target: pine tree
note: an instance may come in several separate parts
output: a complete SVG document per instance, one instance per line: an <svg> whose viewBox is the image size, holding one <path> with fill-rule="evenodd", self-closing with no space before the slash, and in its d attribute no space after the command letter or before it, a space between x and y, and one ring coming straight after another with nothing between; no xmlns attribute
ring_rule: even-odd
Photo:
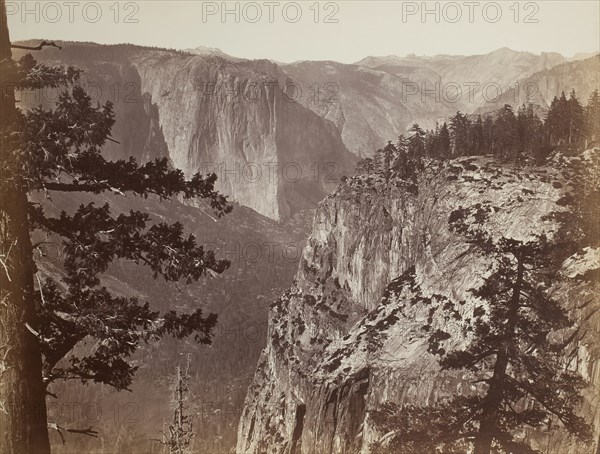
<svg viewBox="0 0 600 454"><path fill-rule="evenodd" d="M375 163L373 158L366 157L358 161L356 165L356 172L359 174L372 174L375 168Z"/></svg>
<svg viewBox="0 0 600 454"><path fill-rule="evenodd" d="M555 97L550 106L545 122L545 127L549 136L550 145L561 145L565 143L572 143L580 141L583 137L586 131L586 122L583 108L577 99L575 91L573 89L568 100L564 92L561 92L560 98Z"/></svg>
<svg viewBox="0 0 600 454"><path fill-rule="evenodd" d="M555 417L568 431L583 440L589 438L589 427L582 418L575 415L574 408L581 400L580 391L586 384L575 371L565 370L561 358L562 348L549 340L549 333L571 326L565 310L547 294L550 283L539 270L548 271L549 246L542 237L538 242L523 243L509 239L503 239L493 246L493 252L499 255L498 266L482 287L474 291L474 295L487 303L488 310L477 318L474 337L468 347L448 353L440 362L445 369L484 371L486 376L483 380L487 388L473 414L479 424L474 438L475 454L489 454L493 445L502 446L506 451L534 452L527 444L514 438L512 432L525 426L542 429ZM528 398L534 405L524 405Z"/></svg>
<svg viewBox="0 0 600 454"><path fill-rule="evenodd" d="M386 154L383 149L379 149L375 151L373 159L374 165L374 174L383 175L385 174L386 162Z"/></svg>
<svg viewBox="0 0 600 454"><path fill-rule="evenodd" d="M568 102L563 91L560 97L554 97L546 117L545 126L549 134L550 144L553 145L560 145L568 139L568 122L569 124L568 115Z"/></svg>
<svg viewBox="0 0 600 454"><path fill-rule="evenodd" d="M556 144L560 138L559 121L560 123L559 114L559 99L555 96L552 101L546 116L544 124L549 136L549 140L550 144Z"/></svg>
<svg viewBox="0 0 600 454"><path fill-rule="evenodd" d="M439 136L439 156L446 157L450 156L451 145L451 141L450 132L445 121L440 129Z"/></svg>
<svg viewBox="0 0 600 454"><path fill-rule="evenodd" d="M4 91L0 106L0 168L2 175L0 198L0 323L0 427L0 452L30 452L40 454L49 452L45 398L49 385L58 380L76 380L106 384L121 389L128 389L137 368L126 359L144 342L170 335L180 338L191 336L199 343L210 343L216 315L204 315L200 307L188 315L172 311L162 314L152 311L148 303L132 298L113 295L101 282L100 276L114 260L125 259L147 267L157 276L166 280L192 282L204 276L222 273L229 265L198 245L194 235L185 235L182 224L152 223L148 213L137 211L113 215L109 205L90 203L56 216L48 215L42 205L32 203L27 199L30 194L56 192L125 195L164 198L204 199L219 216L232 210L227 200L214 189L216 175L185 177L182 171L171 169L166 158L140 165L134 160L107 161L100 153L114 122L112 105L93 106L90 98L76 82L81 72L73 68L54 68L39 64L28 54L16 63L11 56L4 1L0 26L0 81ZM31 237L35 232L63 242L65 254L63 280L35 280L40 284L34 288L35 267ZM41 89L45 87L65 88L52 109L35 108L29 111L20 111L15 107L14 89ZM84 338L97 339L97 348L86 354L75 349Z"/></svg>
<svg viewBox="0 0 600 454"><path fill-rule="evenodd" d="M382 152L382 172L387 182L390 179L392 170L393 163L397 156L397 150L394 144L390 140Z"/></svg>
<svg viewBox="0 0 600 454"><path fill-rule="evenodd" d="M469 136L470 122L467 117L467 116L458 111L455 116L450 119L450 135L452 143L452 156L461 156L466 154L470 151Z"/></svg>
<svg viewBox="0 0 600 454"><path fill-rule="evenodd" d="M594 141L598 140L600 137L600 98L599 91L596 89L590 96L588 103L585 109L585 134L588 139Z"/></svg>
<svg viewBox="0 0 600 454"><path fill-rule="evenodd" d="M412 134L409 139L409 156L416 156L423 157L425 154L426 143L425 145L426 134L424 130L416 123L410 128L409 132Z"/></svg>
<svg viewBox="0 0 600 454"><path fill-rule="evenodd" d="M393 160L392 167L394 173L404 179L408 170L408 140L403 136L405 135L400 135L398 138L395 148L396 148L396 158Z"/></svg>
<svg viewBox="0 0 600 454"><path fill-rule="evenodd" d="M584 134L585 123L583 107L581 105L576 95L575 90L572 90L568 102L568 142L569 144L580 141Z"/></svg>
<svg viewBox="0 0 600 454"><path fill-rule="evenodd" d="M528 157L537 158L541 157L543 141L543 125L541 121L534 111L534 106L531 104L525 104L518 109L517 118L517 126L518 148L521 153Z"/></svg>
<svg viewBox="0 0 600 454"><path fill-rule="evenodd" d="M471 134L472 136L471 142L472 146L471 154L478 155L485 154L484 134L484 130L483 121L480 114L477 119L473 125Z"/></svg>
<svg viewBox="0 0 600 454"><path fill-rule="evenodd" d="M569 104L564 91L563 91L558 99L558 114L557 129L559 140L559 144L563 144L569 140L570 120Z"/></svg>
<svg viewBox="0 0 600 454"><path fill-rule="evenodd" d="M494 138L494 122L490 116L486 116L486 117L483 123L483 153L488 154L492 153L495 147Z"/></svg>
<svg viewBox="0 0 600 454"><path fill-rule="evenodd" d="M493 136L494 146L493 153L504 158L516 160L518 157L518 138L517 119L511 106L507 104L497 112L498 114L494 122Z"/></svg>
<svg viewBox="0 0 600 454"><path fill-rule="evenodd" d="M425 155L432 158L439 158L438 154L440 146L439 147L439 142L440 128L439 123L436 122L436 126L434 130L429 130L426 132L425 147Z"/></svg>
<svg viewBox="0 0 600 454"><path fill-rule="evenodd" d="M373 415L375 423L385 431L394 431L394 436L387 446L375 444L372 452L416 454L426 452L466 452L472 446L475 454L514 452L528 454L541 454L514 434L527 427L545 431L554 423L562 424L568 432L586 443L590 438L590 426L580 417L575 414L575 408L581 401L580 390L587 385L576 371L565 368L562 358L563 344L551 340L551 333L573 326L565 310L549 296L552 274L548 272L555 266L553 247L542 236L538 240L525 243L505 238L494 243L484 235L472 237L485 253L496 256L496 265L482 287L471 292L485 304L475 308L471 339L466 347L445 353L440 362L443 369L460 371L473 375L472 383L482 383L476 392L426 406L407 405L400 408L392 404L379 408Z"/></svg>

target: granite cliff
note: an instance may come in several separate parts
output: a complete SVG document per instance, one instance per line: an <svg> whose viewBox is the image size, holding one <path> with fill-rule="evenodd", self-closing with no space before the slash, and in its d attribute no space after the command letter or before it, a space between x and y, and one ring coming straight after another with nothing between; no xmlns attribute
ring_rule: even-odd
<svg viewBox="0 0 600 454"><path fill-rule="evenodd" d="M384 182L380 177L360 175L347 180L320 204L293 286L270 307L267 347L263 351L248 393L238 432L237 453L368 453L370 443L382 437L368 415L383 402L428 404L444 396L463 392L472 385L461 374L441 372L437 360L428 350L429 337L441 327L450 334L447 345L459 345L466 342L460 326L471 318L478 302L468 290L481 285L491 260L471 249L463 237L449 228L449 215L460 207L489 207L492 213L485 225L491 235L526 240L537 234L555 235L559 226L547 215L565 210L572 184L588 171L597 182L599 148L577 157L560 158L543 167L527 168L510 167L486 157L464 158L442 164L432 162L419 178L418 188L412 188L401 181ZM556 293L582 326L584 335L573 337L564 357L590 381L581 412L594 426L594 440L598 440L600 417L595 391L600 385L598 330L598 282L580 279L589 271L600 268L599 250L587 249L565 261ZM548 453L596 453L596 445L577 445L555 427L549 435L526 433L533 444ZM443 307L448 304L456 309L451 317Z"/></svg>
<svg viewBox="0 0 600 454"><path fill-rule="evenodd" d="M275 220L282 220L305 208L313 208L337 183L340 177L352 171L355 158L346 148L335 125L301 105L288 90L291 86L289 79L275 64L265 60L237 61L209 53L199 54L188 52L123 45L105 46L89 43L62 42L63 50L47 49L35 55L39 61L54 65L73 65L84 70L82 82L93 100L114 102L116 121L113 137L120 143L109 143L105 153L114 158L133 156L141 161L164 156L187 174L215 172L218 176L217 188L235 201ZM56 93L23 93L23 101L28 104L51 103Z"/></svg>

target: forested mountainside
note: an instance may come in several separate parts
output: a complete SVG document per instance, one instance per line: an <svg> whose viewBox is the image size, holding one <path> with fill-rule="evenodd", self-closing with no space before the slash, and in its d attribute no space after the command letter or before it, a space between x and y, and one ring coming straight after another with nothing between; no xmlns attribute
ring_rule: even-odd
<svg viewBox="0 0 600 454"><path fill-rule="evenodd" d="M425 129L434 128L437 120L440 124L458 111L470 113L480 109L486 112L496 110L508 103L517 109L525 100L525 95L515 98L514 87L519 84L521 95L528 77L543 89L546 85L531 75L568 62L558 53L543 53L539 55L503 48L484 55L462 56L440 55L428 57L409 56L367 57L352 65L326 61L320 62L305 61L282 66L282 68L307 94L300 99L303 104L336 124L348 149L362 157L369 156L389 140L403 133L416 122ZM555 85L568 93L574 88L579 92L585 83L598 77L598 69L579 65L575 62L564 69L564 75L575 69L584 72L572 80L565 76ZM546 99L549 104L554 94ZM590 95L586 87L586 98Z"/></svg>
<svg viewBox="0 0 600 454"><path fill-rule="evenodd" d="M471 229L494 238L502 237L524 242L542 235L551 239L561 236L560 213L569 213L587 191L597 190L600 148L572 157L556 156L545 165L533 167L504 164L490 157L468 157L447 161L428 161L416 184L403 178L364 174L349 179L320 204L293 286L270 306L268 343L261 356L246 402L238 433L237 453L368 453L372 443L387 438L373 420L373 413L386 403L428 405L446 397L475 391L470 375L441 369L436 354L468 342L468 327L489 308L471 291L482 286L494 261L469 243L466 234ZM564 260L552 293L581 327L575 334L568 330L559 335L565 340L564 361L590 381L579 411L593 427L593 443L585 446L566 436L558 424L546 433L524 432L519 435L533 446L550 453L596 453L600 422L596 392L600 385L598 332L599 328L597 271L600 266L600 250L587 247ZM466 213L471 213L466 231L453 229L451 224ZM591 223L599 221L598 206L585 206L584 211Z"/></svg>

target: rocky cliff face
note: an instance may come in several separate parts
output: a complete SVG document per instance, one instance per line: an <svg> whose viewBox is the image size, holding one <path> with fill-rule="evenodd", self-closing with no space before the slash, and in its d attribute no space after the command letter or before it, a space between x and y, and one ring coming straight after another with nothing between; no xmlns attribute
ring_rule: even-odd
<svg viewBox="0 0 600 454"><path fill-rule="evenodd" d="M551 238L558 226L545 215L564 209L564 196L571 190L568 173L557 163L545 168L527 169L511 168L486 158L469 158L442 164L431 163L420 179L417 191L397 181L387 184L375 177L357 176L345 182L319 205L312 230L293 287L270 307L268 343L261 356L239 425L237 453L367 453L370 443L382 436L370 421L369 412L385 401L426 404L446 395L460 393L472 385L460 375L440 371L436 358L428 350L428 338L440 327L450 334L449 346L464 343L461 325L470 319L478 302L468 290L480 286L491 263L468 246L464 238L449 229L449 215L459 207L482 206L494 207L486 227L495 237L504 236L522 240L544 233ZM598 285L576 279L588 270L600 268L600 254L595 250L588 250L564 263L565 281L556 289L565 304L573 308L592 298L594 309L572 311L588 333L570 346L566 355L590 382L582 412L595 426L595 441L598 437L600 417L594 392L600 385L597 333L600 323L597 306ZM528 434L534 444L549 453L593 453L597 447L576 445L557 429L549 436ZM575 158L580 168L597 166L600 149ZM455 309L451 317L442 307L450 303Z"/></svg>
<svg viewBox="0 0 600 454"><path fill-rule="evenodd" d="M298 208L293 205L293 197L287 192L298 193L316 202L324 196L341 175L350 171L352 161L334 125L293 101L285 92L286 78L273 63L266 62L234 63L223 59L154 54L133 57L132 63L139 73L142 82L141 91L148 94L156 102L171 159L175 166L190 174L197 171L215 171L219 177L219 188L237 201L273 219L287 218ZM322 173L330 163L335 169L329 180Z"/></svg>
<svg viewBox="0 0 600 454"><path fill-rule="evenodd" d="M332 121L341 132L343 141L350 151L360 156L370 155L376 150L405 131L416 122L424 128L434 128L436 120L440 120L457 109L456 105L432 94L425 96L423 88L434 91L441 80L440 75L426 68L376 68L332 62L301 62L281 67L299 85L302 95L298 97L300 102L324 118Z"/></svg>
<svg viewBox="0 0 600 454"><path fill-rule="evenodd" d="M86 70L83 81L93 99L100 102L111 101L115 104L116 124L113 136L120 144L111 143L106 152L112 157L134 156L141 161L164 155L187 174L215 172L218 176L217 188L236 201L272 219L283 219L308 206L313 206L335 187L341 176L352 171L356 159L347 150L335 125L294 101L293 96L287 93L288 79L275 64L265 61L236 61L209 54L204 55L124 45L110 46L76 43L61 43L64 50L47 49L36 56L39 60L56 65L70 64ZM46 96L42 101L48 102L53 96Z"/></svg>

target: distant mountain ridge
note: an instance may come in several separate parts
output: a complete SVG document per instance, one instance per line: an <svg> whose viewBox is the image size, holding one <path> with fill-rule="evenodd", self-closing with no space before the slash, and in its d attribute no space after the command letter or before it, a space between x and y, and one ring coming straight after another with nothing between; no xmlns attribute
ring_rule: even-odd
<svg viewBox="0 0 600 454"><path fill-rule="evenodd" d="M476 107L481 106L490 95L481 91L483 87L497 85L503 90L508 89L513 83L538 71L552 67L567 61L567 59L558 53L551 53L545 52L538 55L528 52L517 51L504 47L487 54L466 56L438 55L430 57L409 56L405 57L367 57L357 63L374 68L384 67L388 70L393 67L418 68L427 68L438 74L442 84L458 84L463 90L468 89L468 84L473 84L472 95L473 100L460 98L463 105L472 104Z"/></svg>
<svg viewBox="0 0 600 454"><path fill-rule="evenodd" d="M492 111L507 102L517 107L524 101L513 90L531 81L549 85L552 93L579 87L595 79L587 73L595 69L551 52L536 54L504 48L483 55L387 56L369 56L352 65L330 61L303 61L285 64L264 60L247 60L231 56L219 49L201 46L183 51L127 45L104 46L92 43L65 43L63 51L47 49L37 55L56 64L71 64L84 67L90 75L103 81L105 92L115 80L125 84L132 80L144 106L119 104L117 110L119 134L127 136L127 153L143 147L145 158L167 155L175 165L190 173L201 169L203 164L216 162L226 167L218 187L239 202L273 219L281 219L320 200L332 186L330 181L311 182L305 178L292 184L280 175L273 182L251 175L250 181L239 173L258 162L268 165L274 161L281 167L298 164L304 176L328 173L321 168L333 162L336 179L351 172L355 157L369 156L416 123L431 129L458 111L471 113ZM565 75L548 81L540 74L564 64ZM547 95L536 100L542 107L549 102ZM139 117L145 117L142 127L134 125ZM580 69L587 75L576 75Z"/></svg>
<svg viewBox="0 0 600 454"><path fill-rule="evenodd" d="M434 128L436 122L442 122L458 111L470 113L489 105L518 82L536 73L568 62L566 58L557 53L543 53L539 55L502 48L483 55L461 56L451 55L417 56L413 54L403 57L391 55L383 57L369 56L353 64L345 64L328 61L315 62L303 61L281 66L283 70L291 79L299 82L304 90L309 89L312 96L318 88L320 96L303 97L301 103L323 117L332 121L340 129L345 145L358 156L368 156L387 142L406 132L412 124L418 123L425 128Z"/></svg>
<svg viewBox="0 0 600 454"><path fill-rule="evenodd" d="M538 106L544 111L549 106L555 96L559 97L563 90L567 95L574 89L582 105L586 104L591 93L595 90L600 90L600 55L596 55L586 59L566 62L535 73L528 77L522 79L495 101L478 108L477 113L483 113L496 110L506 104L510 104L515 108L526 103L531 103Z"/></svg>
<svg viewBox="0 0 600 454"><path fill-rule="evenodd" d="M298 82L305 95L301 97L300 102L324 118L332 121L340 131L344 142L348 149L359 156L369 156L388 141L395 138L414 122L418 122L424 126L434 127L436 118L441 118L454 109L452 105L444 101L438 102L432 98L422 99L420 87L423 82L432 87L438 79L436 75L427 70L423 71L397 74L390 71L370 68L366 66L345 64L334 62L302 62L283 66L283 71L293 80Z"/></svg>

